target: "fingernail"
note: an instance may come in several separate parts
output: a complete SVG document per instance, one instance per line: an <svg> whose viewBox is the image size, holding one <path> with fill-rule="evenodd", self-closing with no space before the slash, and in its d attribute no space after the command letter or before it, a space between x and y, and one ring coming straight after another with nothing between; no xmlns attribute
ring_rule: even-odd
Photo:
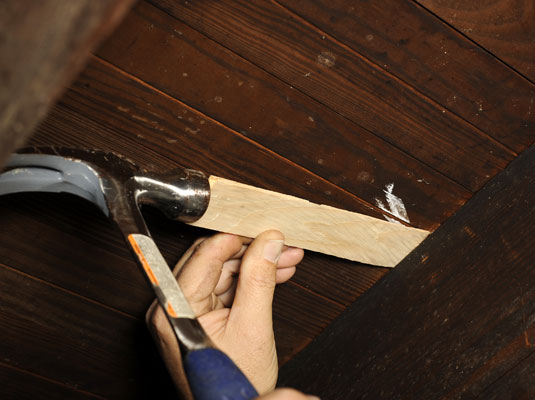
<svg viewBox="0 0 535 400"><path fill-rule="evenodd" d="M265 259L273 263L277 263L280 257L284 243L284 241L282 240L270 240L265 244L264 248L263 253Z"/></svg>

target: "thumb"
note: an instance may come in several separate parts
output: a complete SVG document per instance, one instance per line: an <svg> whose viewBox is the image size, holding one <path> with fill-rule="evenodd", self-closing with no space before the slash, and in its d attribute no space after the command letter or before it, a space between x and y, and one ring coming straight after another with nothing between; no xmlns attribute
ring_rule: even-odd
<svg viewBox="0 0 535 400"><path fill-rule="evenodd" d="M235 323L239 326L255 327L260 332L272 332L272 304L276 281L277 264L283 248L284 240L283 234L274 230L270 230L259 235L250 245L243 257L238 280L235 297L229 317L229 323Z"/></svg>

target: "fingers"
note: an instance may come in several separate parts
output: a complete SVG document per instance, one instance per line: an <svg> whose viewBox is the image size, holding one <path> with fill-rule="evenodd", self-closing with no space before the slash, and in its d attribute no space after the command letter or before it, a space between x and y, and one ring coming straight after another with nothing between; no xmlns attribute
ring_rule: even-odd
<svg viewBox="0 0 535 400"><path fill-rule="evenodd" d="M283 268L292 267L300 263L304 257L304 253L303 249L292 247L287 247L285 246L279 260L278 264L278 268Z"/></svg>
<svg viewBox="0 0 535 400"><path fill-rule="evenodd" d="M184 254L176 265L174 272L185 295L197 315L201 315L214 309L232 305L237 285L236 278L240 271L243 256L248 250L252 239L221 233L208 238L202 238L196 241ZM291 247L283 246L280 256L278 250L282 239L276 239L278 262L275 283L283 283L290 279L295 273L295 267L303 258L303 250Z"/></svg>
<svg viewBox="0 0 535 400"><path fill-rule="evenodd" d="M306 395L294 389L286 388L280 388L270 393L257 398L257 400L319 400L319 398L315 396Z"/></svg>
<svg viewBox="0 0 535 400"><path fill-rule="evenodd" d="M213 293L220 279L223 264L228 260L243 251L245 239L238 236L226 234L217 234L199 243L199 244L190 254L179 273L178 282L193 310L197 315L201 315L216 308L217 299Z"/></svg>
<svg viewBox="0 0 535 400"><path fill-rule="evenodd" d="M277 265L283 249L283 234L274 230L261 233L250 245L242 260L235 297L229 319L229 324L234 324L238 328L248 326L259 332L272 332L272 303L276 280Z"/></svg>
<svg viewBox="0 0 535 400"><path fill-rule="evenodd" d="M277 265L276 282L278 284L283 283L287 281L293 276L296 271L296 267L295 266L301 262L304 256L304 252L301 248L285 247L281 255Z"/></svg>

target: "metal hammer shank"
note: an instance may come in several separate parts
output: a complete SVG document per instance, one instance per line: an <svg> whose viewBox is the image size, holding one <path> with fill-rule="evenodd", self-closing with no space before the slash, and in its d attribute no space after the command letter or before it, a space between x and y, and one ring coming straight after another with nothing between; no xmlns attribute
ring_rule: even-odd
<svg viewBox="0 0 535 400"><path fill-rule="evenodd" d="M187 169L177 170L165 175L157 175L141 169L129 160L116 154L99 151L74 149L58 147L27 148L23 153L14 155L8 163L6 169L0 176L0 195L21 192L65 192L77 195L96 204L119 227L160 303L181 346L184 357L184 365L191 389L196 399L249 399L257 396L255 389L228 357L215 348L199 323L170 269L150 235L140 210L141 205L147 204L158 208L168 217L181 222L193 222L202 216L207 209L210 197L210 186L207 178L203 173Z"/></svg>

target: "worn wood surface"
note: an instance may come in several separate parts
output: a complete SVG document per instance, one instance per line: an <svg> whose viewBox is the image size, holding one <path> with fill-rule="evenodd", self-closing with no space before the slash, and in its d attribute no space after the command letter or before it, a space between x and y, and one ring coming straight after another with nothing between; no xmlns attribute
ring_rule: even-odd
<svg viewBox="0 0 535 400"><path fill-rule="evenodd" d="M41 1L31 1L5 0L0 5L0 73L0 161L0 167L4 164L5 158L16 148L22 145L45 115L51 105L82 68L90 53L97 45L119 22L132 4L134 0L81 0L74 2L66 2L61 0Z"/></svg>
<svg viewBox="0 0 535 400"><path fill-rule="evenodd" d="M373 65L332 38L273 3L260 0L219 2L213 1L180 3L162 0L154 3L173 15L284 81L359 125L456 181L471 190L477 190L493 175L504 167L514 156L511 151L492 141L473 126L466 123L433 101L420 95L385 70Z"/></svg>
<svg viewBox="0 0 535 400"><path fill-rule="evenodd" d="M310 345L281 370L281 384L297 387L317 394L323 399L385 398L389 399L470 398L530 398L535 394L532 379L535 366L529 362L535 352L535 272L533 268L535 224L535 192L532 185L534 178L535 147L532 147L464 206L462 210L444 224L384 279L353 304Z"/></svg>
<svg viewBox="0 0 535 400"><path fill-rule="evenodd" d="M377 65L400 79L439 104L515 151L520 152L535 140L535 114L530 112L535 87L483 49L477 46L444 24L439 23L435 17L411 1L388 0L379 2L373 1L355 3L347 0L279 0L280 3L336 39L351 47ZM503 10L514 9L516 14L529 13L521 17L523 25L511 23L510 28L525 29L521 40L510 39L512 46L522 46L524 51L518 49L519 56L535 59L535 21L530 1L519 2L507 1L439 1L419 1L426 6L430 3L440 8L451 4L451 14L463 6L474 10L465 22L481 21L481 8L486 3L500 3ZM525 3L520 11L512 3ZM488 23L489 30L496 26Z"/></svg>
<svg viewBox="0 0 535 400"><path fill-rule="evenodd" d="M220 121L245 137L256 141L375 206L377 197L384 198L383 191L388 184L395 183L394 193L405 201L409 218L414 225L424 229L433 229L438 221L443 221L469 197L468 191L343 117L318 103L294 88L233 54L189 27L147 4L141 4L130 13L111 39L98 51L99 56L149 83L216 120ZM204 131L203 127L194 121L189 129ZM232 176L219 175L232 180ZM144 57L149 52L153 57Z"/></svg>
<svg viewBox="0 0 535 400"><path fill-rule="evenodd" d="M492 54L512 67L535 83L535 4L530 0L479 0L475 1L467 0L458 1L450 0L416 0L422 5L450 24L463 34L478 43Z"/></svg>
<svg viewBox="0 0 535 400"><path fill-rule="evenodd" d="M39 126L30 143L90 147L122 153L143 167L163 171L182 165L250 185L379 218L392 218L393 195L404 203L411 226L433 231L461 208L472 195L533 142L532 83L501 56L415 2L360 2L358 8L351 2L282 0L278 1L173 2L139 1ZM0 301L2 352L0 375L14 381L0 387L0 398L37 398L47 391L57 398L147 398L147 383L154 379L165 387L163 398L175 396L142 321L152 297L118 232L95 208L72 196L20 195L0 198L0 270L3 294ZM275 291L274 324L280 363L285 364L301 351L350 304L386 275L388 270L309 252L292 280ZM172 265L196 238L211 232L171 222L149 209L143 211L166 260ZM512 386L529 398L530 353L523 363L514 364L493 386L486 385L484 395L505 393ZM453 279L448 283L451 293L462 294L471 285L493 308L510 290L498 285L494 291L478 292L484 281L466 282ZM498 343L487 338L473 344L475 359ZM410 301L417 309L433 305L417 294ZM422 322L431 327L435 317L421 312ZM47 314L42 318L29 318L38 306ZM406 365L390 368L397 377ZM527 44L532 37L507 40ZM480 232L479 241L497 232ZM423 343L429 336L415 328ZM514 242L511 249L499 255L516 254ZM471 2L485 9L489 2ZM371 358L374 346L365 349ZM430 355L431 365L440 359ZM477 239L467 238L467 247Z"/></svg>
<svg viewBox="0 0 535 400"><path fill-rule="evenodd" d="M9 364L0 363L0 379L2 383L2 394L4 399L31 400L47 400L52 398L90 400L102 399L102 397L83 392L70 387L60 382L47 380L23 370L18 369Z"/></svg>

